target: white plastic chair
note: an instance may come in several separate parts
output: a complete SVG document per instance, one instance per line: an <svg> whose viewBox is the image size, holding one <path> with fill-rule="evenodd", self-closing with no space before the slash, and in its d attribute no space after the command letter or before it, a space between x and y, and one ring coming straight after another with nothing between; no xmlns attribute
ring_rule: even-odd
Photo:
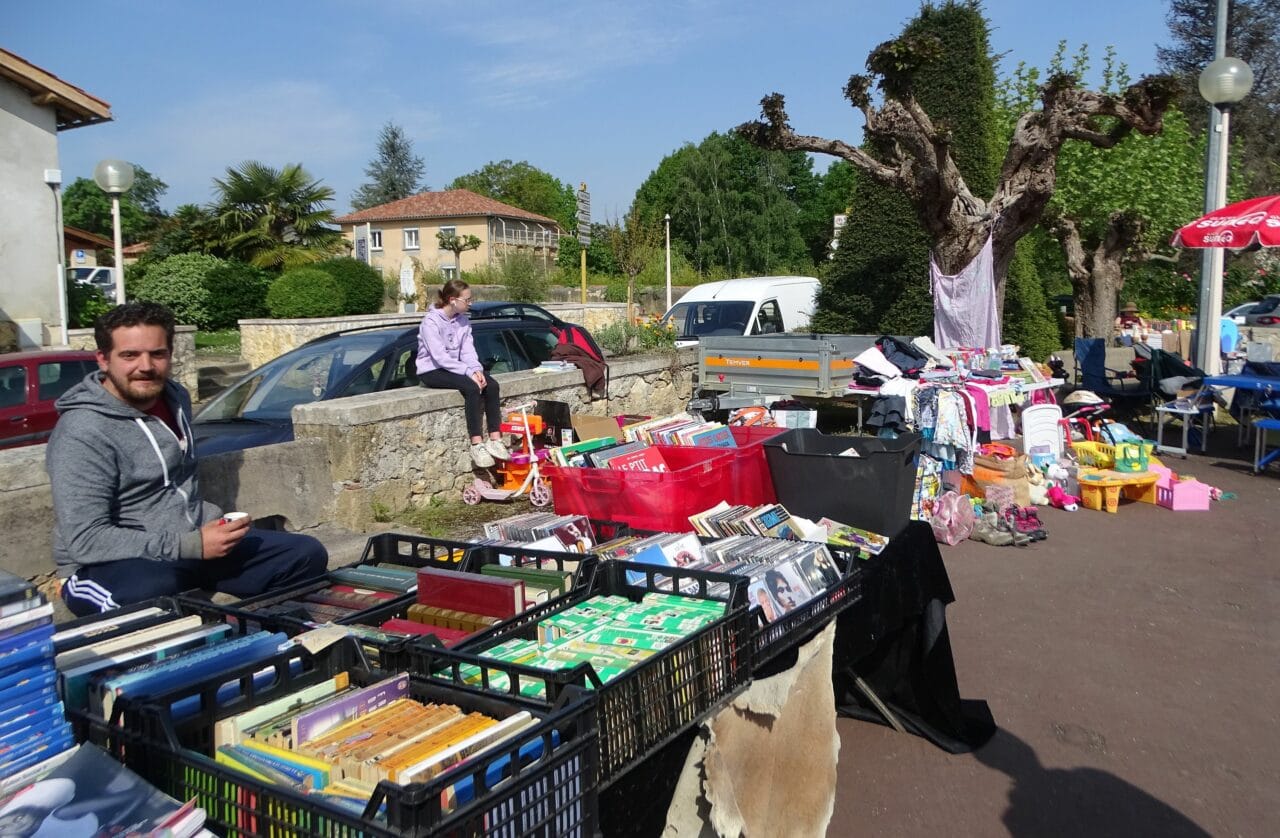
<svg viewBox="0 0 1280 838"><path fill-rule="evenodd" d="M1040 404L1021 408L1021 417L1024 451L1030 453L1047 447L1053 454L1055 458L1062 458L1064 447L1063 437L1059 422L1063 416L1061 406L1054 404Z"/></svg>

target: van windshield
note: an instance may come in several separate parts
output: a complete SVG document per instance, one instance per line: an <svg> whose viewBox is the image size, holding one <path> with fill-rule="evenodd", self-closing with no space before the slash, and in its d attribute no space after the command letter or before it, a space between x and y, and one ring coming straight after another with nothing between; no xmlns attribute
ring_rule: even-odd
<svg viewBox="0 0 1280 838"><path fill-rule="evenodd" d="M754 306L752 301L715 301L677 303L663 319L663 324L671 324L679 339L694 338L705 336L745 335Z"/></svg>

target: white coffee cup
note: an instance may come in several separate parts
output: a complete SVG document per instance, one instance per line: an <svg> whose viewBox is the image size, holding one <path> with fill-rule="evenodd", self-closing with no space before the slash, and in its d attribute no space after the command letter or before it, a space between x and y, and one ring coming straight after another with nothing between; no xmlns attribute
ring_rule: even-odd
<svg viewBox="0 0 1280 838"><path fill-rule="evenodd" d="M234 511L232 512L228 512L223 515L221 519L223 523L230 523L248 518L249 514L245 512Z"/></svg>

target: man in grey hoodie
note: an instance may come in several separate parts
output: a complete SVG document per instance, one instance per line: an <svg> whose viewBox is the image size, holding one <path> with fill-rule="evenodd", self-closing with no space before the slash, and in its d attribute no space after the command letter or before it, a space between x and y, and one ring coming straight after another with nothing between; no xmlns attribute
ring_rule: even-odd
<svg viewBox="0 0 1280 838"><path fill-rule="evenodd" d="M191 404L187 390L169 378L175 322L169 309L154 303L128 303L108 311L94 323L99 372L89 374L55 402L60 416L47 448L46 463L51 482L55 512L54 557L59 575L67 579L61 595L72 612L81 616L195 588L212 589L242 597L307 581L326 572L327 552L317 540L308 536L250 528L249 517L229 521L216 506L199 497L196 451L190 424Z"/></svg>

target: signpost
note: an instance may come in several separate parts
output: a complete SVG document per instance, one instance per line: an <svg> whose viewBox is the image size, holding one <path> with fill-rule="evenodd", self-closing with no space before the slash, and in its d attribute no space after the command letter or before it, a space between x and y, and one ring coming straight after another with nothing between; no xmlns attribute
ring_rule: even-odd
<svg viewBox="0 0 1280 838"><path fill-rule="evenodd" d="M585 182L581 182L577 197L577 204L576 217L578 229L577 238L580 244L581 303L585 305L587 301L587 249L591 242L591 221L590 196Z"/></svg>

